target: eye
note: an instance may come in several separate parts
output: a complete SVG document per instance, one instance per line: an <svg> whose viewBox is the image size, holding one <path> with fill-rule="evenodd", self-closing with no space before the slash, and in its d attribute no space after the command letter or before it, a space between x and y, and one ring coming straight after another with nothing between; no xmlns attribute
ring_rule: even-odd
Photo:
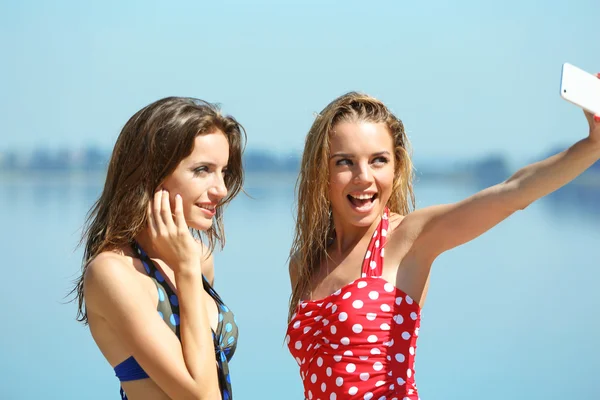
<svg viewBox="0 0 600 400"><path fill-rule="evenodd" d="M352 165L352 161L346 158L342 159L338 159L335 164L337 166L341 166Z"/></svg>
<svg viewBox="0 0 600 400"><path fill-rule="evenodd" d="M389 161L388 157L380 156L373 159L372 163L375 164L380 165L384 165L388 163Z"/></svg>
<svg viewBox="0 0 600 400"><path fill-rule="evenodd" d="M209 171L207 166L201 166L196 168L193 171L194 175L201 175Z"/></svg>
<svg viewBox="0 0 600 400"><path fill-rule="evenodd" d="M226 168L222 170L222 173L223 177L226 177L230 175L230 171Z"/></svg>

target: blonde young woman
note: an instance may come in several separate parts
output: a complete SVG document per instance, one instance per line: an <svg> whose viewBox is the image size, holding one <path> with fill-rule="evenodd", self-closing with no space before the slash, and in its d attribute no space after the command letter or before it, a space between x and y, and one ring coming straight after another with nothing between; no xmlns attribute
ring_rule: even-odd
<svg viewBox="0 0 600 400"><path fill-rule="evenodd" d="M470 241L493 227L515 212L568 183L600 158L600 116L586 115L589 125L588 136L561 153L521 169L506 181L482 191L458 203L435 206L413 211L412 169L408 142L402 122L377 99L359 93L348 93L334 100L318 116L307 136L298 183L298 211L296 232L291 252L290 272L292 291L286 340L291 353L298 363L306 399L358 399L417 400L418 394L414 376L414 364L421 310L425 302L432 263L443 252Z"/></svg>

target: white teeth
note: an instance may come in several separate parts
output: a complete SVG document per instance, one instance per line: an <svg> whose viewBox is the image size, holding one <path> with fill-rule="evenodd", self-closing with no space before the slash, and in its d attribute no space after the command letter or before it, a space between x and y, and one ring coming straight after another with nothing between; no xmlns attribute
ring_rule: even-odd
<svg viewBox="0 0 600 400"><path fill-rule="evenodd" d="M199 207L212 211L214 211L215 207L214 205L202 205Z"/></svg>
<svg viewBox="0 0 600 400"><path fill-rule="evenodd" d="M375 195L373 194L365 194L355 195L351 194L350 196L356 199L363 200L370 199Z"/></svg>

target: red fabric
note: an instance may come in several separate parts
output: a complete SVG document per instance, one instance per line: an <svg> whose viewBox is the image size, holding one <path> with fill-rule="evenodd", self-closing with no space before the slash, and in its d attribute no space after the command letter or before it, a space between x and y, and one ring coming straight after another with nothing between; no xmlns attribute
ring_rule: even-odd
<svg viewBox="0 0 600 400"><path fill-rule="evenodd" d="M314 301L301 301L288 326L286 341L292 355L298 363L306 398L312 400L380 399L391 400L419 400L414 378L414 362L420 319L420 306L405 293L381 277L386 239L389 224L387 207L371 241L363 262L361 278L350 283L323 299Z"/></svg>

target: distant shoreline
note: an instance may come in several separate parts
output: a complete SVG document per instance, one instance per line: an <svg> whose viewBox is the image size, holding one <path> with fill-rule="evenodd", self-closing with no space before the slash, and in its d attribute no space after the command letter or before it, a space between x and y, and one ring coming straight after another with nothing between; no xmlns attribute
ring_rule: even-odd
<svg viewBox="0 0 600 400"><path fill-rule="evenodd" d="M62 182L84 183L88 182L95 185L105 182L106 176L106 170L89 170L51 170L47 171L39 170L0 170L0 184L15 183L26 181L29 182L41 182L45 183ZM294 183L298 175L298 171L289 171L285 170L279 171L259 171L247 170L245 173L247 183L252 183L258 180L271 180L274 178L278 180L292 180Z"/></svg>

